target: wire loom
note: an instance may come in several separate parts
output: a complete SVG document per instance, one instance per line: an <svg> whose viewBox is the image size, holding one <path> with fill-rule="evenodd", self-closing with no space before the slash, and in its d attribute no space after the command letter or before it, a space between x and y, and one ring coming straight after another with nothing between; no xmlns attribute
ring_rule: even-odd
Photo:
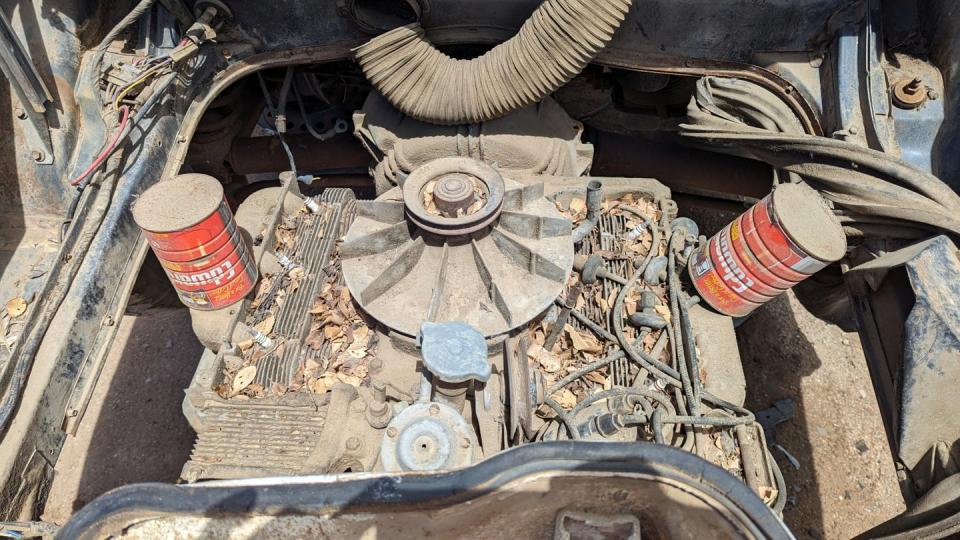
<svg viewBox="0 0 960 540"><path fill-rule="evenodd" d="M354 51L358 62L372 85L403 113L418 120L444 125L484 122L497 118L540 100L574 77L609 43L631 6L633 0L547 0L537 8L515 36L479 57L468 60L454 59L437 50L426 38L423 28L417 23L399 27L374 38Z"/></svg>
<svg viewBox="0 0 960 540"><path fill-rule="evenodd" d="M804 134L792 112L770 92L747 81L706 76L698 81L696 93L688 104L688 121L680 126L680 136L708 145L713 150L744 155L765 162L808 183L834 204L849 236L888 237L909 239L929 237L931 233L947 232L960 236L960 197L938 178L893 156L846 141Z"/></svg>

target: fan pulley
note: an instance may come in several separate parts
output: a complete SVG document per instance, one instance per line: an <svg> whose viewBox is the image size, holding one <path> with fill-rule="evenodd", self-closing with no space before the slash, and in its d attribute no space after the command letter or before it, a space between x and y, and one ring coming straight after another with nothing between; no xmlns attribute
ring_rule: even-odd
<svg viewBox="0 0 960 540"><path fill-rule="evenodd" d="M388 191L374 201L358 202L358 215L341 245L343 274L351 293L365 311L393 330L415 337L423 322L461 321L472 326L488 337L503 334L537 317L559 296L573 264L571 225L544 195L543 184L524 185L502 177L492 166L469 158L456 157L434 160L413 171L402 186Z"/></svg>

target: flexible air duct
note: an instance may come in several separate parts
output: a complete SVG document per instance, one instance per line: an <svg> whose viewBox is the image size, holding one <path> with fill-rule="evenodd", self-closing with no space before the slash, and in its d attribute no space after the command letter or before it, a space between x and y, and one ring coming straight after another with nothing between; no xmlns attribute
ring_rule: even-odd
<svg viewBox="0 0 960 540"><path fill-rule="evenodd" d="M422 121L445 125L483 122L498 118L544 98L579 73L609 42L630 8L632 0L546 0L533 13L516 35L478 58L467 60L454 59L437 50L426 38L418 23L400 27L376 37L356 49L357 60L371 84L404 114Z"/></svg>

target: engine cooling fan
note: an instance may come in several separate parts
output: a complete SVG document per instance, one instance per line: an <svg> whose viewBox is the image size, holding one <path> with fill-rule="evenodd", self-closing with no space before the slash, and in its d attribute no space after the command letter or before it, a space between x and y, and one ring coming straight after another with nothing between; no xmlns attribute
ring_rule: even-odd
<svg viewBox="0 0 960 540"><path fill-rule="evenodd" d="M528 322L545 310L561 292L573 263L571 225L544 196L543 184L523 185L502 177L493 167L471 158L455 157L436 159L414 170L403 184L372 201L358 202L357 215L340 248L344 278L353 296L366 312L394 331L415 337L423 322L461 321L471 325L488 337L500 335Z"/></svg>

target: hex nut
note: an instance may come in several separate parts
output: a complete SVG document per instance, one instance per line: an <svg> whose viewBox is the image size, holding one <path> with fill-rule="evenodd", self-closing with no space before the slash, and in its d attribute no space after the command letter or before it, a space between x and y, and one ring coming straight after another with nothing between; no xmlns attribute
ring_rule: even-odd
<svg viewBox="0 0 960 540"><path fill-rule="evenodd" d="M355 451L359 449L361 445L361 440L355 436L350 436L345 442L345 447L351 451Z"/></svg>

